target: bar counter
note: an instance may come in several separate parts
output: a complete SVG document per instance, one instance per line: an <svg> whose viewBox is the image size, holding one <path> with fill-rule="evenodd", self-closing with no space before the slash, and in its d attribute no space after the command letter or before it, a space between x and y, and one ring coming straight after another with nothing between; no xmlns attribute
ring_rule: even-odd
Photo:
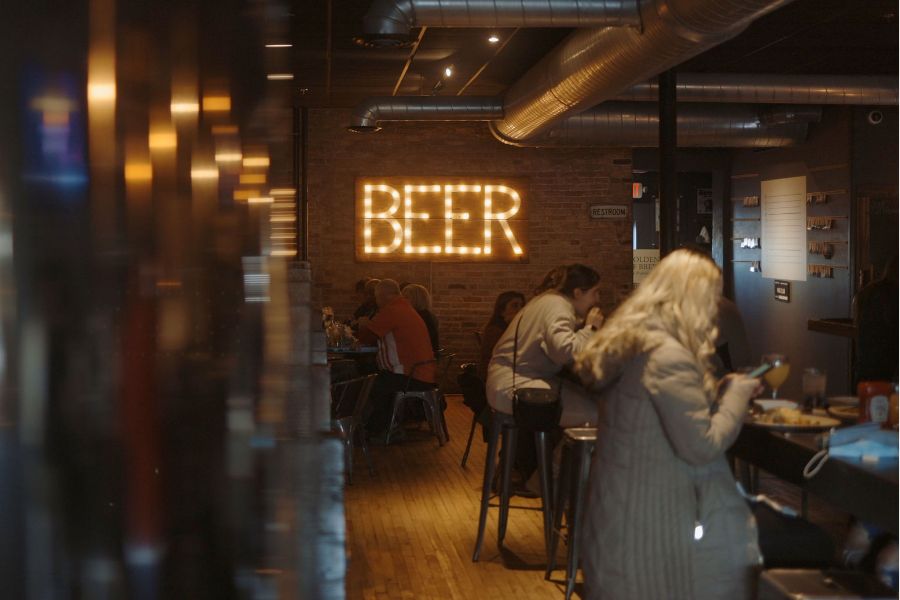
<svg viewBox="0 0 900 600"><path fill-rule="evenodd" d="M838 509L849 513L861 520L875 525L895 535L898 533L898 461L894 459L883 459L876 463L867 463L860 460L829 457L820 471L810 479L804 479L803 469L818 450L816 434L804 433L784 433L753 426L745 426L731 449L733 456L742 460L795 485L827 502Z"/></svg>

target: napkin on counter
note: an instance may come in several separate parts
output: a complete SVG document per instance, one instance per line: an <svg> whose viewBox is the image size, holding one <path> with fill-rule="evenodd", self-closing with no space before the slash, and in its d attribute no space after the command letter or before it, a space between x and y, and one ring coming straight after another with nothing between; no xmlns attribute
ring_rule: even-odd
<svg viewBox="0 0 900 600"><path fill-rule="evenodd" d="M894 444L885 444L880 441L868 439L863 439L843 445L830 447L829 452L832 457L845 458L861 459L865 461L877 461L883 458L898 458L897 436L894 435Z"/></svg>

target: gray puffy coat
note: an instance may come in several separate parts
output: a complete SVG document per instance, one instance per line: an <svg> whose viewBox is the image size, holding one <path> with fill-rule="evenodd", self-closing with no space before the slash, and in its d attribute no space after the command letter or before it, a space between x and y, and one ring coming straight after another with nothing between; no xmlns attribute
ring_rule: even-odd
<svg viewBox="0 0 900 600"><path fill-rule="evenodd" d="M755 522L747 505L737 491L724 454L739 432L749 399L726 391L717 404L703 388L703 370L694 356L673 338L665 336L657 347L626 362L614 380L599 382L601 393L599 432L592 472L582 549L588 599L594 600L741 599L753 597L760 561Z"/></svg>

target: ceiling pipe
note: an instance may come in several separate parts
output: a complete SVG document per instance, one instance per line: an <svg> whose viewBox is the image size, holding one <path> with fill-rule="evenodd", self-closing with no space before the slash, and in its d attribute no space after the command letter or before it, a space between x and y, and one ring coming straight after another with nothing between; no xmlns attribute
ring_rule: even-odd
<svg viewBox="0 0 900 600"><path fill-rule="evenodd" d="M515 142L539 135L567 116L586 110L619 94L623 91L738 35L754 20L787 4L793 0L640 0L641 29L614 27L580 29L574 32L508 89L504 97L505 118L494 125L494 129L500 137Z"/></svg>
<svg viewBox="0 0 900 600"><path fill-rule="evenodd" d="M819 120L822 112L813 110L791 114L779 113L781 122L777 124L768 124L756 106L731 104L679 104L677 116L677 138L679 147L763 148L795 145L807 139L808 123ZM525 140L512 141L497 132L495 121L490 124L491 132L502 142L521 147L596 147L625 148L657 147L659 138L659 117L657 104L608 102L582 113L566 118L542 136Z"/></svg>
<svg viewBox="0 0 900 600"><path fill-rule="evenodd" d="M777 105L773 105L760 112L760 122L766 126L806 122L820 122L822 118L823 108L819 106Z"/></svg>
<svg viewBox="0 0 900 600"><path fill-rule="evenodd" d="M416 37L410 32L414 27L431 27L510 28L516 27L571 28L618 26L640 27L638 0L374 0L363 20L363 34L355 39L359 44L374 47L398 47L411 45Z"/></svg>
<svg viewBox="0 0 900 600"><path fill-rule="evenodd" d="M355 108L348 130L356 133L377 132L382 128L378 124L383 121L494 121L503 117L503 107L502 98L496 97L462 96L443 97L439 96L395 96L391 97L374 97L366 99Z"/></svg>
<svg viewBox="0 0 900 600"><path fill-rule="evenodd" d="M890 76L840 75L693 73L678 73L676 88L679 102L725 102L779 104L850 105L898 105L898 78ZM655 79L633 86L616 96L616 100L643 101L655 101L658 96L658 87Z"/></svg>

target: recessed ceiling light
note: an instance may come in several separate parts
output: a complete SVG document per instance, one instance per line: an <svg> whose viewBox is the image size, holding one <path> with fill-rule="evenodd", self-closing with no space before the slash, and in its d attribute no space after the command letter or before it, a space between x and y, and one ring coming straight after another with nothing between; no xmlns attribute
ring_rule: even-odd
<svg viewBox="0 0 900 600"><path fill-rule="evenodd" d="M271 44L266 44L265 47L268 48L290 48L294 45L287 43L273 43Z"/></svg>
<svg viewBox="0 0 900 600"><path fill-rule="evenodd" d="M267 79L272 80L291 80L295 77L292 74L280 73L267 74Z"/></svg>
<svg viewBox="0 0 900 600"><path fill-rule="evenodd" d="M489 43L494 44L498 43L501 39L495 34L493 34L489 36L488 41Z"/></svg>
<svg viewBox="0 0 900 600"><path fill-rule="evenodd" d="M444 75L447 79L448 78L452 77L453 73L453 66L449 66L444 69Z"/></svg>

